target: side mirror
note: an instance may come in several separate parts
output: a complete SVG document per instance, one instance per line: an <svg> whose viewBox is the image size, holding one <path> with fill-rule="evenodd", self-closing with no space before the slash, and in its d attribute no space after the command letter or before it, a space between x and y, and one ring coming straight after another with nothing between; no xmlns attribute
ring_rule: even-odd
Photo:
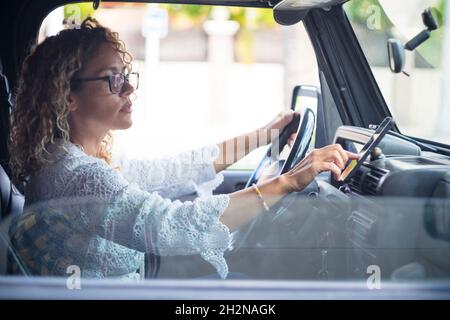
<svg viewBox="0 0 450 320"><path fill-rule="evenodd" d="M404 67L405 63L405 51L403 46L399 40L395 39L389 39L388 42L388 50L389 64L390 68L393 73L399 73L403 72Z"/></svg>
<svg viewBox="0 0 450 320"><path fill-rule="evenodd" d="M300 113L302 118L302 122L305 121L305 113L309 112L311 114L309 118L314 120L312 126L313 132L312 136L313 136L314 145L311 144L310 148L305 151L309 151L312 147L321 147L325 145L325 131L320 129L318 133L315 129L319 123L323 127L324 124L322 98L320 88L310 85L298 85L294 88L291 103L291 110L296 111ZM311 124L306 127L311 127Z"/></svg>

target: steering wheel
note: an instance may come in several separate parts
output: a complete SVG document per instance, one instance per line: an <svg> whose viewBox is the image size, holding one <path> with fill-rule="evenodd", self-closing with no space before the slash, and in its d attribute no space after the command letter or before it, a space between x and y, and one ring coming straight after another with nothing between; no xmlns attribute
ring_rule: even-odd
<svg viewBox="0 0 450 320"><path fill-rule="evenodd" d="M305 156L311 142L315 127L315 114L311 109L307 108L304 112L302 117L296 115L289 125L285 127L282 133L271 144L267 151L247 182L245 188L248 188L258 181L264 169L277 162L277 171L276 175L280 175L294 168ZM251 232L258 220L267 215L258 215L260 216L246 225L238 229L231 234L231 251L236 252L240 249ZM293 193L286 196L270 209L273 212L278 212L280 209L288 207L299 193ZM298 133L286 160L286 161L279 160L279 156L290 136L294 132ZM309 193L313 191L310 186L300 193ZM300 117L303 120L300 122ZM314 190L317 189L313 186Z"/></svg>

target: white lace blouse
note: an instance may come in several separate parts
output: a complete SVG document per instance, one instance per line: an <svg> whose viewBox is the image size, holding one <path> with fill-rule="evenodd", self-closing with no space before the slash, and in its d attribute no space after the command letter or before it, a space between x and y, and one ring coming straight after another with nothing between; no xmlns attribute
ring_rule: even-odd
<svg viewBox="0 0 450 320"><path fill-rule="evenodd" d="M115 163L120 166L119 171L102 160L86 155L80 148L69 142L62 142L51 155L51 162L30 178L25 191L26 202L24 214L11 230L16 249L28 268L35 273L67 276L66 270L69 265L79 266L83 277L138 277L137 269L142 268L145 251L161 255L183 255L200 254L202 258L212 264L223 279L229 271L223 254L230 244L230 233L228 228L218 220L230 201L228 195L212 195L212 190L223 181L223 177L215 172L213 164L219 153L218 147L213 145L173 157L155 160L131 160L116 158ZM193 201L169 200L175 196L197 192L200 196Z"/></svg>

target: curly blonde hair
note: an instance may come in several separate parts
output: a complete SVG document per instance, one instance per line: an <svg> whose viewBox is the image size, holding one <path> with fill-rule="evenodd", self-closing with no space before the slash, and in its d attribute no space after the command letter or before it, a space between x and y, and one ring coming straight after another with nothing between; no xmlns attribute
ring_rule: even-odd
<svg viewBox="0 0 450 320"><path fill-rule="evenodd" d="M107 42L112 44L122 57L126 69L131 70L132 57L126 50L123 42L119 38L118 34L103 26L96 20L92 18L86 18L79 28L63 30L56 35L46 38L42 43L33 46L24 61L16 90L13 112L11 118L11 132L9 146L11 156L10 165L13 175L13 181L17 183L24 183L30 175L37 171L48 162L46 157L49 153L47 147L58 139L70 141L70 128L68 122L68 97L70 92L79 90L79 83L73 81L101 43ZM111 165L112 133L108 132L96 157L103 159Z"/></svg>

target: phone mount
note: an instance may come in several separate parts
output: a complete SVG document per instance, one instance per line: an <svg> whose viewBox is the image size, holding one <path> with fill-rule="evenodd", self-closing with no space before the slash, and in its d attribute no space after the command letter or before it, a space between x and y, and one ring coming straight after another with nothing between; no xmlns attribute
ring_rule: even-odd
<svg viewBox="0 0 450 320"><path fill-rule="evenodd" d="M373 161L386 158L382 151L382 149L378 147L375 147L372 151L370 156L370 160Z"/></svg>

